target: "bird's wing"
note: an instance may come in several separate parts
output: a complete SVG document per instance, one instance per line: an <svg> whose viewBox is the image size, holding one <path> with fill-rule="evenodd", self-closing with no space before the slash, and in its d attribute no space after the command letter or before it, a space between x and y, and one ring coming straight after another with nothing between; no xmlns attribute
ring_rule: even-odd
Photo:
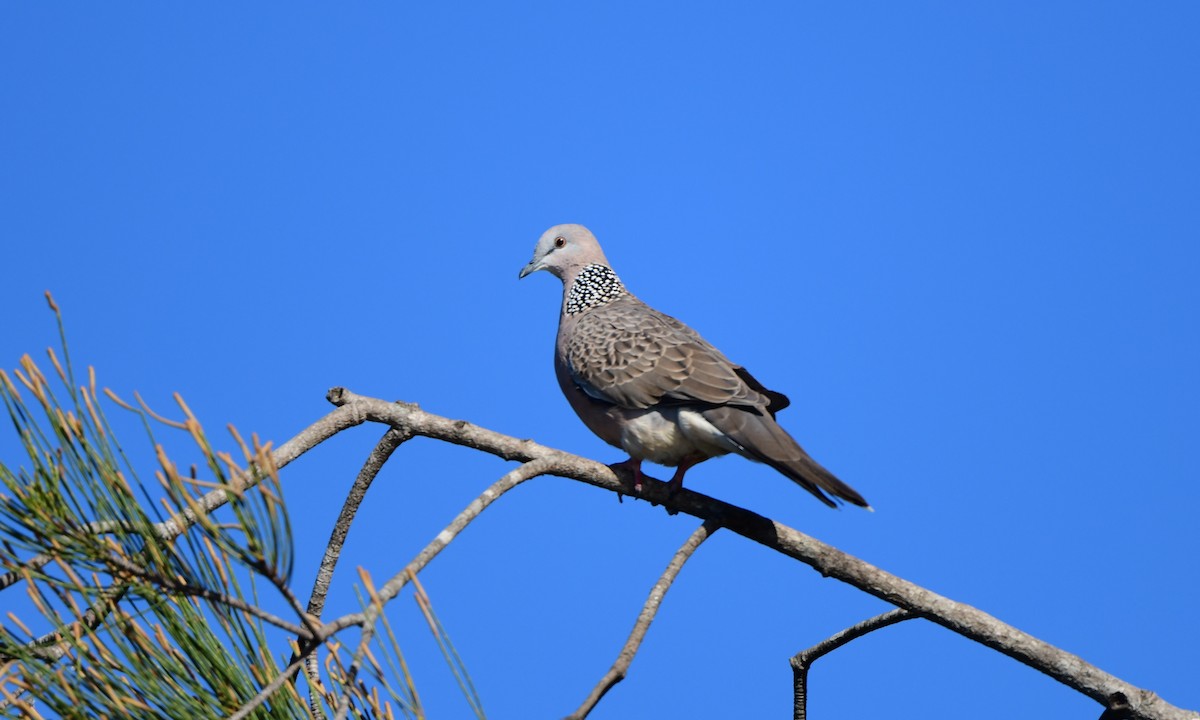
<svg viewBox="0 0 1200 720"><path fill-rule="evenodd" d="M626 408L647 408L662 404L736 405L755 412L773 412L787 403L785 396L767 391L743 369L733 363L686 325L647 306L636 298L626 297L578 316L564 345L565 362L574 380L589 396Z"/></svg>
<svg viewBox="0 0 1200 720"><path fill-rule="evenodd" d="M749 373L744 367L730 361L714 347L707 343L695 330L673 317L659 313L660 317L675 329L686 334L695 340L707 346L731 366L740 378L753 390L766 397L769 402L766 408L772 416L790 405L790 399L782 393L768 389Z"/></svg>

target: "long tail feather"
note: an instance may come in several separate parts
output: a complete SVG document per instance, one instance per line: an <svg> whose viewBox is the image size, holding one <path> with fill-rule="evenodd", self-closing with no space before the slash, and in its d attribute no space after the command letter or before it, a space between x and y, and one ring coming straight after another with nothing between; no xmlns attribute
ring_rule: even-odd
<svg viewBox="0 0 1200 720"><path fill-rule="evenodd" d="M702 411L702 415L741 449L741 455L769 465L794 481L829 506L836 508L837 504L830 496L866 508L870 507L866 500L856 491L814 460L770 415L759 415L733 407L719 407Z"/></svg>

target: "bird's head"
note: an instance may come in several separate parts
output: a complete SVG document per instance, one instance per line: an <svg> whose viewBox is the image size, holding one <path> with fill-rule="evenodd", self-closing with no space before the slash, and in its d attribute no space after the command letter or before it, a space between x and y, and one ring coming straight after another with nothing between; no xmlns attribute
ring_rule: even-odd
<svg viewBox="0 0 1200 720"><path fill-rule="evenodd" d="M535 247L532 259L519 273L520 279L538 270L547 270L560 279L565 280L573 277L583 268L592 264L609 265L594 235L584 226L576 224L562 224L552 227L543 234Z"/></svg>

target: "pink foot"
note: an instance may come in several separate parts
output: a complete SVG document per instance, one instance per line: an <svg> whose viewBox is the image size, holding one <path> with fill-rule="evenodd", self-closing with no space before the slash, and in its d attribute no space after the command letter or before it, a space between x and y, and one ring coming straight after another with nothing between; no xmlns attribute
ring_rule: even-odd
<svg viewBox="0 0 1200 720"><path fill-rule="evenodd" d="M683 479L686 471L700 462L708 458L699 458L697 459L685 459L681 461L668 484L669 494L673 495L683 487Z"/></svg>
<svg viewBox="0 0 1200 720"><path fill-rule="evenodd" d="M641 460L630 457L628 460L617 463L611 466L613 468L621 468L629 470L634 475L634 483L633 490L637 493L641 493L643 486L642 480L644 476L641 470Z"/></svg>

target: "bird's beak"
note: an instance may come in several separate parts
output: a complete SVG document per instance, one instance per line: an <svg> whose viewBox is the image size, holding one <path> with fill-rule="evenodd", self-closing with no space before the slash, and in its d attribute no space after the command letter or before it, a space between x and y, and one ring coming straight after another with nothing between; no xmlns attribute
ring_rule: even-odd
<svg viewBox="0 0 1200 720"><path fill-rule="evenodd" d="M538 260L532 260L519 272L519 280L534 272L544 269L544 265Z"/></svg>

